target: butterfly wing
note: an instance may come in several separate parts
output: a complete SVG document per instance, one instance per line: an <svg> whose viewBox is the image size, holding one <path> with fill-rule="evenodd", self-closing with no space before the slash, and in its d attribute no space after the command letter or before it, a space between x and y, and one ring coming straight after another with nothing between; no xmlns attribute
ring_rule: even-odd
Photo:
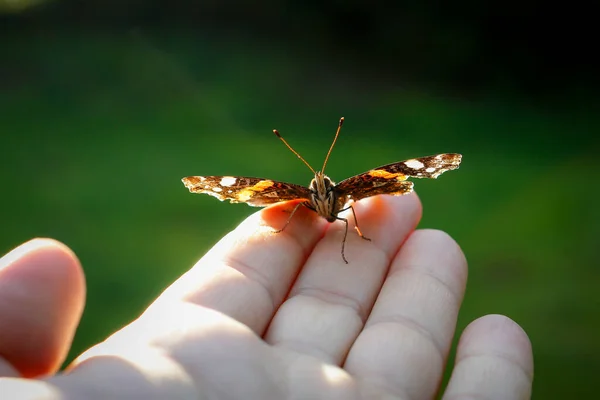
<svg viewBox="0 0 600 400"><path fill-rule="evenodd" d="M380 194L402 195L412 192L413 188L413 182L407 181L408 178L431 178L435 179L444 172L458 168L462 158L461 154L451 153L446 153L398 162L379 167L340 182L336 187L340 196L347 196L348 200L356 200Z"/></svg>
<svg viewBox="0 0 600 400"><path fill-rule="evenodd" d="M222 201L228 200L232 203L245 203L251 206L262 207L285 201L301 199L308 200L310 195L309 189L299 185L259 178L247 177L217 176L189 176L181 180L191 193L204 193L215 197Z"/></svg>

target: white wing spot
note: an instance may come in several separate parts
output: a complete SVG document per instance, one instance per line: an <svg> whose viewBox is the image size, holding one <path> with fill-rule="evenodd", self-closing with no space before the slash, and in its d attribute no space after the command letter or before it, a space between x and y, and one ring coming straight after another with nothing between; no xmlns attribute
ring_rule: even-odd
<svg viewBox="0 0 600 400"><path fill-rule="evenodd" d="M436 171L437 168L433 167L430 167L426 169L427 174L428 173L431 173L435 171Z"/></svg>
<svg viewBox="0 0 600 400"><path fill-rule="evenodd" d="M223 189L219 187L214 187L211 189L215 192L222 192Z"/></svg>
<svg viewBox="0 0 600 400"><path fill-rule="evenodd" d="M220 182L221 187L222 186L226 186L225 187L231 186L235 184L237 180L235 177L227 176L223 176Z"/></svg>
<svg viewBox="0 0 600 400"><path fill-rule="evenodd" d="M228 191L227 189L227 193L232 193L233 191L229 189Z"/></svg>
<svg viewBox="0 0 600 400"><path fill-rule="evenodd" d="M404 162L404 163L407 167L418 170L418 169L422 169L424 166L424 164L423 163L419 161L414 159L411 159Z"/></svg>

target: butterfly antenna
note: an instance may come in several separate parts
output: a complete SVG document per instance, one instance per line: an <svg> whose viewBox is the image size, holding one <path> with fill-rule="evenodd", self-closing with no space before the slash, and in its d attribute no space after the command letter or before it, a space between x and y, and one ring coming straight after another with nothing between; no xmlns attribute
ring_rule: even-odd
<svg viewBox="0 0 600 400"><path fill-rule="evenodd" d="M328 159L335 144L344 122L344 117L341 117L339 121L338 127L334 139L326 156L321 172L324 172Z"/></svg>
<svg viewBox="0 0 600 400"><path fill-rule="evenodd" d="M312 173L316 175L315 171L305 159L287 143L287 142L280 134L275 128L273 132L288 148L290 150L309 168L312 172Z"/></svg>

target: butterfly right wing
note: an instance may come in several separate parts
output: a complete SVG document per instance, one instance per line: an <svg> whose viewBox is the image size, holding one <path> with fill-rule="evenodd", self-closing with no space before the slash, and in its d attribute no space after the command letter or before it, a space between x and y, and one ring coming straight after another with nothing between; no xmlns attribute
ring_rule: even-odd
<svg viewBox="0 0 600 400"><path fill-rule="evenodd" d="M181 180L191 193L204 193L215 197L222 201L228 200L232 203L245 203L251 206L262 207L281 202L300 199L308 201L310 197L310 191L308 188L294 184L266 179L249 177L217 176L189 176Z"/></svg>
<svg viewBox="0 0 600 400"><path fill-rule="evenodd" d="M349 199L356 200L369 197L380 194L401 195L410 193L413 189L413 183L406 180L409 178L431 178L435 179L440 175L447 171L459 168L462 159L462 155L454 153L441 154L411 159L382 166L352 177L338 183L337 188L339 194Z"/></svg>

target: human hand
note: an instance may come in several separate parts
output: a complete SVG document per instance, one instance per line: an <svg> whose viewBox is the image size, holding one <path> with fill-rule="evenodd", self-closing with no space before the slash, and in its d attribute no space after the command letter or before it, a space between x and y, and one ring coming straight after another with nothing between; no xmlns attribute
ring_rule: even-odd
<svg viewBox="0 0 600 400"><path fill-rule="evenodd" d="M442 231L414 229L421 217L421 206L416 194L399 197L377 196L354 204L362 230L372 241L363 240L350 231L346 245L347 265L340 256L343 222L329 224L302 206L284 232L272 233L286 221L288 205L278 205L254 214L224 238L193 267L164 292L139 318L80 356L62 373L56 373L67 352L84 306L84 277L75 255L63 245L51 240L33 240L15 249L0 262L0 399L303 399L431 399L438 393L468 275L466 261L458 245ZM524 331L508 318L490 314L471 323L461 335L452 376L443 398L528 399L531 391L533 365L530 342Z"/></svg>

